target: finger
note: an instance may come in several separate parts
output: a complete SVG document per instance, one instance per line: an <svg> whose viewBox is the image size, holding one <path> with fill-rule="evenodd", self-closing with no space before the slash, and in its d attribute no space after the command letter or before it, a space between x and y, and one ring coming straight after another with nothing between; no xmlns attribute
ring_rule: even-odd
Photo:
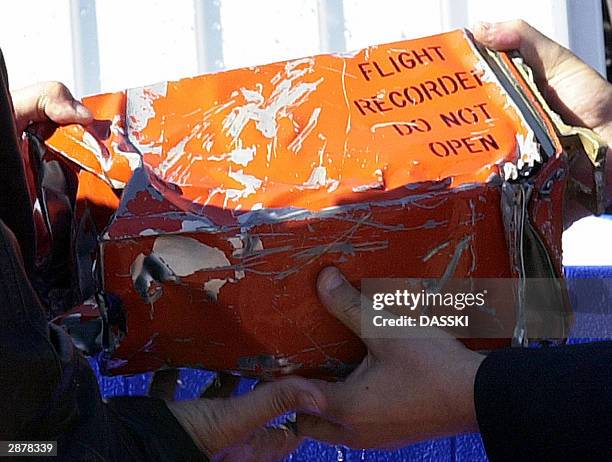
<svg viewBox="0 0 612 462"><path fill-rule="evenodd" d="M281 424L278 428L263 428L256 431L248 442L236 446L229 449L221 456L220 460L224 462L274 462L283 459L298 448L303 440L285 426Z"/></svg>
<svg viewBox="0 0 612 462"><path fill-rule="evenodd" d="M507 22L499 23L478 22L472 27L472 31L476 40L486 46L499 51L518 49L520 45L520 34L517 27L513 26L514 23Z"/></svg>
<svg viewBox="0 0 612 462"><path fill-rule="evenodd" d="M326 409L326 398L316 385L304 379L289 378L266 384L245 395L224 400L211 400L210 405L214 412L217 427L223 429L224 437L229 441L242 441L249 435L275 418L291 411L300 411L318 415Z"/></svg>
<svg viewBox="0 0 612 462"><path fill-rule="evenodd" d="M84 105L74 98L68 88L64 85L58 82L47 82L43 87L39 101L40 106L45 117L59 124L68 124L72 123L89 124L93 119L92 114Z"/></svg>
<svg viewBox="0 0 612 462"><path fill-rule="evenodd" d="M482 44L492 49L501 51L510 50L518 50L533 70L537 79L550 79L554 76L557 66L566 59L575 57L570 51L547 37L524 21L520 20L515 20L497 23L477 23L473 28L474 37Z"/></svg>
<svg viewBox="0 0 612 462"><path fill-rule="evenodd" d="M339 444L346 442L349 438L348 430L337 424L317 416L305 414L297 414L297 424L298 436L305 438L309 438L327 442Z"/></svg>
<svg viewBox="0 0 612 462"><path fill-rule="evenodd" d="M337 318L353 332L357 335L361 337L361 294L348 282L337 268L333 267L327 267L320 272L317 282L317 288L319 297L324 306Z"/></svg>
<svg viewBox="0 0 612 462"><path fill-rule="evenodd" d="M75 100L71 101L62 100L64 101L53 101L48 103L45 107L45 115L52 121L61 125L65 125L75 123L85 125L89 124L93 119L91 112L79 102Z"/></svg>

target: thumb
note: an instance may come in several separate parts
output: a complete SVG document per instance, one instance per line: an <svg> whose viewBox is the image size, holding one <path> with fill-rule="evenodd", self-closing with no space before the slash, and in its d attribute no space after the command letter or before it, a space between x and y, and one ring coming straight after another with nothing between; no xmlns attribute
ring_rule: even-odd
<svg viewBox="0 0 612 462"><path fill-rule="evenodd" d="M361 293L351 285L337 268L333 267L327 267L320 272L317 282L317 288L320 300L326 308L355 334L361 336Z"/></svg>
<svg viewBox="0 0 612 462"><path fill-rule="evenodd" d="M550 39L523 20L514 20L505 22L493 23L480 22L473 26L473 31L475 39L487 47L498 51L513 50L519 50L529 66L533 69L536 79L543 80L549 80L554 76L560 63L567 59L577 59L570 51Z"/></svg>
<svg viewBox="0 0 612 462"><path fill-rule="evenodd" d="M43 82L20 89L11 92L15 114L16 126L20 134L28 124L50 120L59 124L67 124L72 123L89 124L94 118L89 110L74 98L66 86L59 82Z"/></svg>
<svg viewBox="0 0 612 462"><path fill-rule="evenodd" d="M49 119L58 124L63 125L74 123L85 125L91 122L93 119L91 112L81 103L72 97L72 96L69 92L61 97L47 99L44 108L44 113Z"/></svg>

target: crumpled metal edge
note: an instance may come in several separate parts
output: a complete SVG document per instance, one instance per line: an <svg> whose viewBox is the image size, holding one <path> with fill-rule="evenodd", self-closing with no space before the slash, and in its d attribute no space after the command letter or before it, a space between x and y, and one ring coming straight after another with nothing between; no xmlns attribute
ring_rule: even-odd
<svg viewBox="0 0 612 462"><path fill-rule="evenodd" d="M605 189L605 171L607 144L598 134L591 130L583 127L577 127L566 124L557 113L551 109L537 87L531 70L520 55L514 54L512 59L518 71L530 87L532 92L548 115L556 129L564 147L569 146L567 153L570 159L579 155L586 155L593 166L592 176L593 186L586 185L577 179L571 176L568 185L568 196L575 199L594 214L601 215L606 210Z"/></svg>

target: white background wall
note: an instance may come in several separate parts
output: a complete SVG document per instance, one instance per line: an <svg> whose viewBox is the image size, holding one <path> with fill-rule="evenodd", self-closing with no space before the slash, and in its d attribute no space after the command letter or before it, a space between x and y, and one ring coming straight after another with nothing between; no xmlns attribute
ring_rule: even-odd
<svg viewBox="0 0 612 462"><path fill-rule="evenodd" d="M64 81L77 95L110 91L193 75L206 71L258 64L330 51L344 51L375 44L432 34L459 27L466 27L478 20L495 21L522 17L551 37L570 48L603 73L604 68L601 0L225 0L7 0L0 2L0 46L5 54L12 88L44 80ZM564 235L565 260L566 264L612 264L612 244L605 250L588 247L594 233L607 233L612 222L588 220Z"/></svg>
<svg viewBox="0 0 612 462"><path fill-rule="evenodd" d="M61 80L79 93L78 67L99 75L99 85L82 89L84 93L109 91L192 75L212 67L232 68L303 56L326 51L346 51L374 44L432 34L458 27L466 27L478 20L494 21L520 17L526 19L545 33L584 56L590 63L603 70L603 39L601 31L601 8L598 0L277 0L30 0L0 1L0 45L5 53L13 86L21 86L41 80ZM220 48L222 62L213 67L197 62L197 3L218 10L218 17L211 34L205 37ZM343 13L345 30L332 21L332 34L342 35L344 40L335 40L335 50L325 45L325 31L321 31L319 16L324 10ZM73 50L73 36L84 43ZM98 55L98 62L84 62ZM79 35L79 22L84 25Z"/></svg>

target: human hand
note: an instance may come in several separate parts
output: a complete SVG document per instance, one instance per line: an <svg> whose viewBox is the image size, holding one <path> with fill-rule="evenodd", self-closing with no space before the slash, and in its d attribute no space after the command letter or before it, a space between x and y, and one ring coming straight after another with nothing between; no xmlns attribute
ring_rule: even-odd
<svg viewBox="0 0 612 462"><path fill-rule="evenodd" d="M437 338L363 339L369 351L358 368L341 383L318 383L325 397L326 409L317 416L306 413L298 414L297 421L298 433L302 436L358 448L385 447L396 447L427 439L477 430L473 391L476 372L484 357L469 350L451 336L440 331ZM360 293L348 283L336 268L330 267L320 273L317 284L320 299L329 311L351 329L355 334L360 335L361 305Z"/></svg>
<svg viewBox="0 0 612 462"><path fill-rule="evenodd" d="M569 50L545 36L522 20L515 20L496 24L479 23L474 26L473 33L476 40L493 50L519 50L525 61L533 71L536 84L552 109L559 114L566 124L589 128L598 134L612 148L612 85ZM572 166L572 175L587 185L591 176L592 166L584 159L577 159ZM608 204L612 199L612 149L608 149L606 180L607 185L606 198ZM570 208L566 210L566 225L579 218L588 214L586 210L572 203Z"/></svg>
<svg viewBox="0 0 612 462"><path fill-rule="evenodd" d="M525 61L533 70L536 83L553 110L560 114L567 124L591 128L612 145L612 85L569 50L545 36L521 19L493 24L479 22L474 28L473 33L477 41L494 50L519 50Z"/></svg>
<svg viewBox="0 0 612 462"><path fill-rule="evenodd" d="M211 460L228 462L235 461L245 462L252 461L264 462L280 460L297 448L303 439L285 427L265 428L266 424L273 419L291 411L299 411L317 415L324 411L326 406L325 398L316 385L300 378L289 378L259 386L248 394L236 397L167 402L168 407L195 443Z"/></svg>
<svg viewBox="0 0 612 462"><path fill-rule="evenodd" d="M59 82L42 82L11 92L15 115L16 127L20 135L30 123L47 121L51 121L63 125L72 123L87 124L94 120L91 112L76 99L72 95L66 86Z"/></svg>

